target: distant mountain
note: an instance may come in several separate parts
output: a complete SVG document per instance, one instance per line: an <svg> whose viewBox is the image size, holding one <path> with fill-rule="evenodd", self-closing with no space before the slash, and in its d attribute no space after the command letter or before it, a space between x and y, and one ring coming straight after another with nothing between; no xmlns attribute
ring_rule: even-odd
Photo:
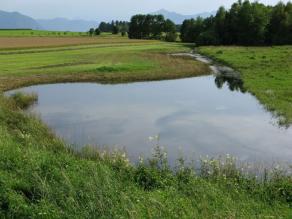
<svg viewBox="0 0 292 219"><path fill-rule="evenodd" d="M67 31L82 32L87 31L92 27L98 27L99 23L96 21L76 20L71 20L64 18L57 18L53 19L38 19L37 22L44 28L42 29L53 31Z"/></svg>
<svg viewBox="0 0 292 219"><path fill-rule="evenodd" d="M210 12L200 13L192 15L183 15L175 12L171 12L164 9L162 9L152 13L150 14L160 14L164 15L164 17L171 20L175 23L178 24L182 24L185 19L189 19L194 18L194 19L200 16L201 17L205 18L215 14L217 12Z"/></svg>
<svg viewBox="0 0 292 219"><path fill-rule="evenodd" d="M87 31L92 27L96 27L100 24L99 23L94 21L78 20L70 20L65 18L45 19L40 19L36 20L28 16L22 14L18 12L9 12L1 11L0 9L0 29L29 29L40 30L63 31L71 31L82 32Z"/></svg>
<svg viewBox="0 0 292 219"><path fill-rule="evenodd" d="M38 30L36 29L41 29L41 26L32 18L28 16L20 14L21 13L15 12L9 12L1 11L0 9L0 29L33 29Z"/></svg>

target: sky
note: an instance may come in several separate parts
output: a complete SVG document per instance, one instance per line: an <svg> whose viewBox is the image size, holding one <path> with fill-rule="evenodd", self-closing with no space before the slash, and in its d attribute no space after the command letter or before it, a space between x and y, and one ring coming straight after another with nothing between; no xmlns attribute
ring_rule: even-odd
<svg viewBox="0 0 292 219"><path fill-rule="evenodd" d="M219 6L224 6L228 7L237 0L161 0L0 0L0 10L9 11L16 11L35 18L49 18L62 17L74 19L99 20L106 20L119 19L128 20L133 14L142 13L148 13L156 11L160 9L164 9L177 12L185 15L201 13L202 12L211 12L217 10ZM280 0L259 0L259 2L267 4L275 4Z"/></svg>

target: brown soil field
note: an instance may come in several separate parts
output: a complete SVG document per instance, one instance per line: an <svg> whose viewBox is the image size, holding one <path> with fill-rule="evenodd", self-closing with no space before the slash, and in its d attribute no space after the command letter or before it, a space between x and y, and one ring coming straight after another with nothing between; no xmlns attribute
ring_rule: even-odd
<svg viewBox="0 0 292 219"><path fill-rule="evenodd" d="M111 38L93 37L59 37L61 38L53 37L0 37L0 48L4 49L25 48L47 47L60 46L76 45L97 44L106 44L119 43L148 42L150 41L136 40L130 40L127 38L115 37Z"/></svg>

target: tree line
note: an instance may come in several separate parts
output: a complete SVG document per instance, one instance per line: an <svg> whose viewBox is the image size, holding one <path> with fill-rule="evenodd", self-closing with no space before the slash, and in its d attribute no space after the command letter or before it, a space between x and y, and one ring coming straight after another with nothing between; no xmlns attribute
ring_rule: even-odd
<svg viewBox="0 0 292 219"><path fill-rule="evenodd" d="M233 4L228 11L224 7L220 7L215 16L211 16L205 19L201 18L185 20L181 26L180 35L182 42L194 42L200 45L256 45L279 44L292 44L292 2L285 4L281 2L274 6L267 6L261 3L257 2L252 3L247 0L243 2L240 0Z"/></svg>
<svg viewBox="0 0 292 219"><path fill-rule="evenodd" d="M113 21L109 23L103 22L100 23L99 28L101 32L110 32L114 34L117 34L122 33L122 35L127 33L129 29L129 22L125 21Z"/></svg>
<svg viewBox="0 0 292 219"><path fill-rule="evenodd" d="M129 28L128 35L130 39L153 39L171 41L175 41L177 37L176 25L169 19L165 19L163 15L149 15L151 14L145 15L139 14L132 17L131 20L129 24Z"/></svg>
<svg viewBox="0 0 292 219"><path fill-rule="evenodd" d="M121 33L122 36L125 36L127 33L129 29L129 22L125 21L120 21L104 22L104 21L100 23L98 28L90 28L90 31L89 29L88 34L92 36L95 35L99 35L103 32L108 32L113 34L117 34Z"/></svg>

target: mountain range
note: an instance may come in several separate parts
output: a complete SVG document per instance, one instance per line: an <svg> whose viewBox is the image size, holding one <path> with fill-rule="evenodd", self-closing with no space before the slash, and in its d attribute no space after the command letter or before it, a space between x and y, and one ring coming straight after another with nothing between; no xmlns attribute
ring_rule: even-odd
<svg viewBox="0 0 292 219"><path fill-rule="evenodd" d="M33 29L40 30L63 31L72 31L81 32L89 30L92 27L98 27L98 21L76 20L72 20L64 18L44 19L34 19L28 16L22 14L18 12L6 12L0 10L0 29ZM214 12L208 13L209 12L190 15L183 15L175 12L171 12L164 9L162 9L150 14L162 14L166 18L170 19L177 24L181 24L185 19L196 18L199 16L203 17L207 17L215 13Z"/></svg>
<svg viewBox="0 0 292 219"><path fill-rule="evenodd" d="M68 31L83 32L88 30L92 27L96 27L99 23L97 21L77 20L72 20L64 18L46 19L34 19L28 16L22 14L18 12L9 12L1 11L0 9L0 29L29 29L40 30L63 31Z"/></svg>
<svg viewBox="0 0 292 219"><path fill-rule="evenodd" d="M37 21L30 17L25 15L23 15L17 12L9 12L1 11L0 9L0 29L37 29L35 30L41 29L41 27Z"/></svg>
<svg viewBox="0 0 292 219"><path fill-rule="evenodd" d="M169 11L164 9L161 9L155 12L150 13L153 14L161 14L166 18L171 20L175 23L178 24L182 24L185 19L188 19L200 17L204 18L208 17L212 15L215 15L216 12L207 12L201 13L190 15L184 15L174 12Z"/></svg>

